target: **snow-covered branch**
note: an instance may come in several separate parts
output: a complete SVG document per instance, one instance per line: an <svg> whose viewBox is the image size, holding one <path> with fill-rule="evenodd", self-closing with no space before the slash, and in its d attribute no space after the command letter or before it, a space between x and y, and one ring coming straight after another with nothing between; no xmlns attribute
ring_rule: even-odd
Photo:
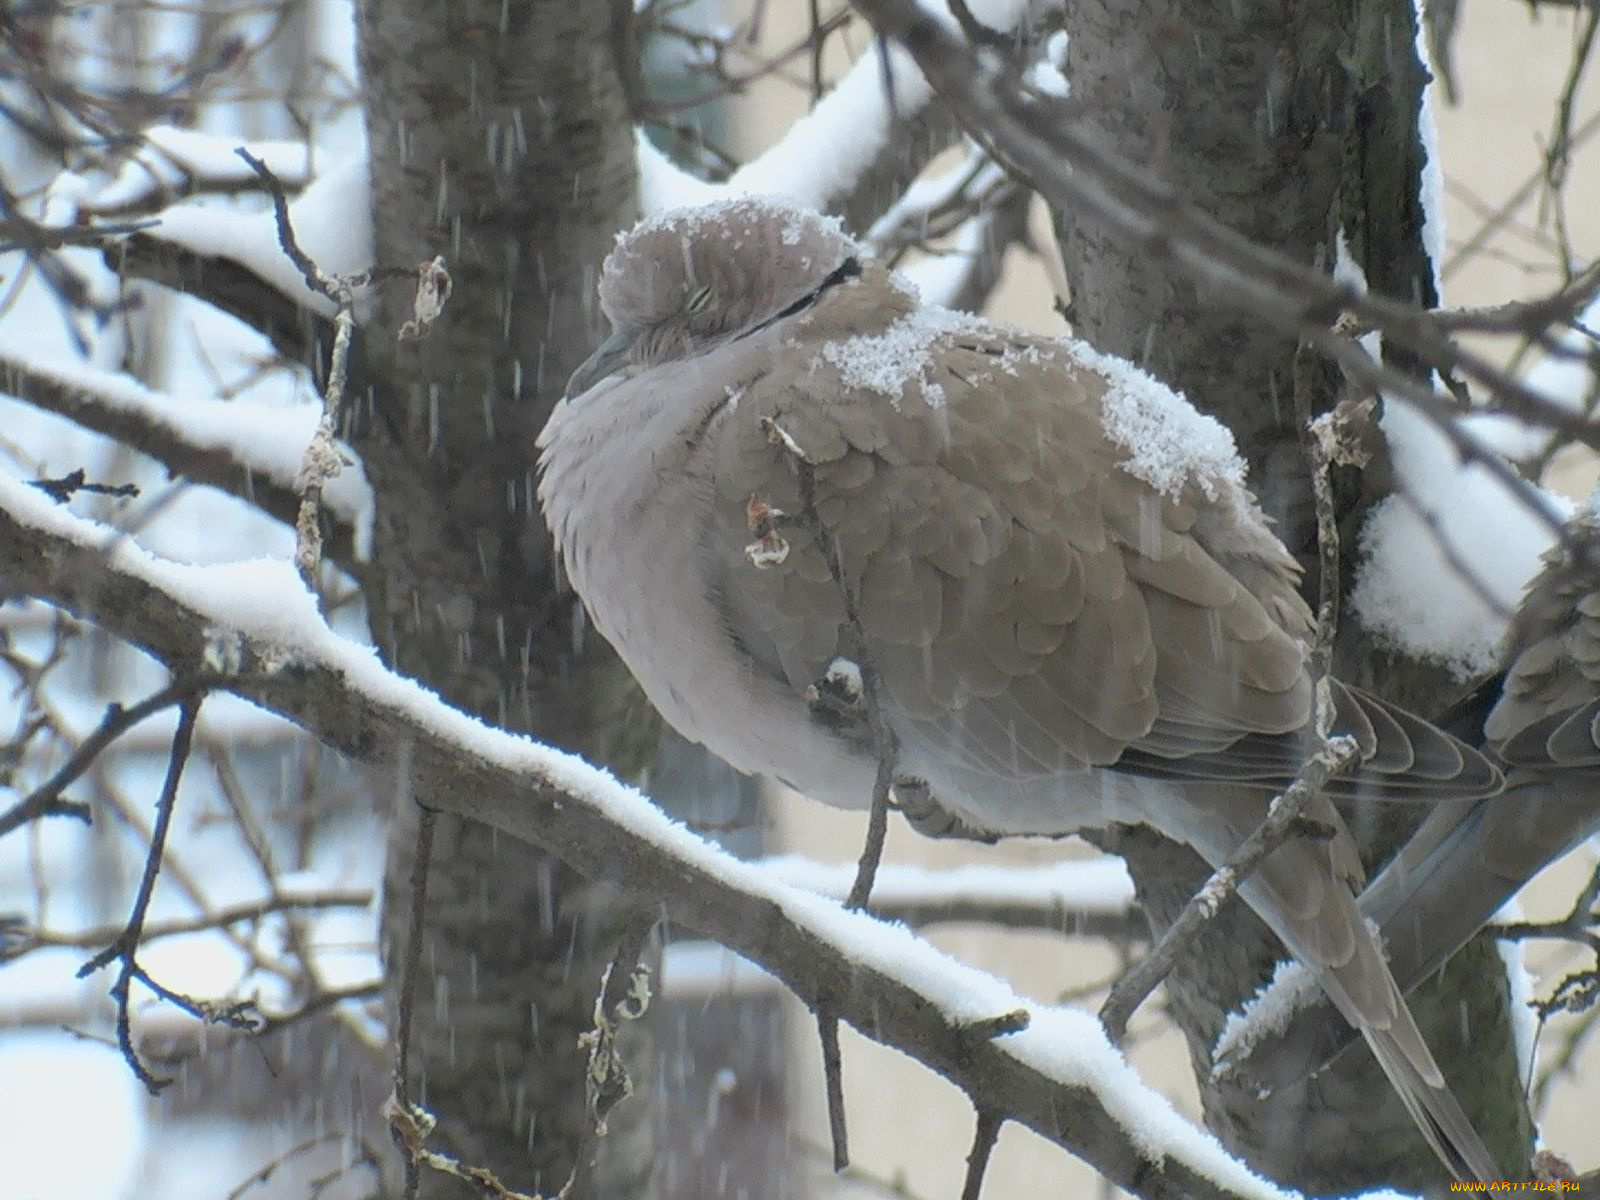
<svg viewBox="0 0 1600 1200"><path fill-rule="evenodd" d="M1356 383L1402 401L1435 423L1450 439L1457 453L1482 464L1530 513L1556 530L1540 494L1474 435L1452 420L1451 408L1426 385L1379 362L1332 323L1339 314L1350 314L1442 373L1460 375L1483 386L1499 409L1590 446L1600 446L1600 426L1539 394L1482 355L1458 343L1423 310L1360 291L1247 239L1195 207L1178 191L1139 168L1095 136L1075 102L1029 85L1004 60L966 43L910 0L858 0L857 4L883 36L906 48L940 97L969 129L981 130L987 144L1056 208L1088 220L1171 264L1174 270L1276 328L1302 338L1344 369Z"/></svg>
<svg viewBox="0 0 1600 1200"><path fill-rule="evenodd" d="M319 412L312 406L269 407L243 402L227 402L152 391L124 375L80 364L35 360L10 351L0 355L0 391L68 419L89 430L117 440L161 462L169 472L246 499L279 520L293 526L299 504L295 483L307 448L317 428ZM371 511L371 493L357 463L329 483L322 510L329 525L328 556L346 566L353 562L365 534Z"/></svg>
<svg viewBox="0 0 1600 1200"><path fill-rule="evenodd" d="M407 790L431 807L476 819L547 850L593 878L614 881L768 969L813 1007L825 1006L868 1035L917 1058L967 1091L978 1111L1016 1120L1083 1158L1113 1182L1144 1196L1283 1196L1228 1156L1140 1083L1087 1014L1028 1003L995 978L946 957L906 930L790 887L724 853L666 817L639 794L581 760L484 725L381 666L373 651L333 634L288 563L260 562L201 568L161 561L118 532L77 518L24 485L0 480L0 553L7 596L34 596L67 609L147 651L176 672L226 669L233 692L301 724L325 742L365 759L391 764Z"/></svg>
<svg viewBox="0 0 1600 1200"><path fill-rule="evenodd" d="M917 927L946 923L975 922L1011 929L1050 931L1128 941L1148 939L1148 928L1135 904L1133 884L1122 861L1109 855L1088 860L1071 860L1040 867L970 865L940 870L904 865L884 865L876 875L871 904L873 913ZM754 864L772 879L841 901L847 896L856 870L856 864L825 865L801 856L781 856Z"/></svg>
<svg viewBox="0 0 1600 1200"><path fill-rule="evenodd" d="M720 197L748 193L784 195L818 210L842 213L849 229L864 231L898 203L926 165L959 139L959 129L947 111L933 102L934 92L912 56L898 44L886 43L867 50L782 137L719 184L709 184L678 168L641 134L638 139L641 203L646 215L681 205L705 203ZM1030 14L1027 0L971 0L961 10L1008 40ZM960 22L946 9L937 17L954 29Z"/></svg>

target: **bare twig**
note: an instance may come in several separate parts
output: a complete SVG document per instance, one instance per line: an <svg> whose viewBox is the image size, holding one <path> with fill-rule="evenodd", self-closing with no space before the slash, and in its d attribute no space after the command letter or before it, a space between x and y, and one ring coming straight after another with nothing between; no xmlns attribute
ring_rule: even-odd
<svg viewBox="0 0 1600 1200"><path fill-rule="evenodd" d="M322 560L321 503L324 486L350 462L338 448L336 432L347 383L349 355L355 327L355 287L366 283L370 276L352 278L324 273L300 246L293 229L284 187L268 166L242 146L235 151L265 183L272 197L280 247L300 272L308 287L335 302L335 335L323 397L323 414L303 459L296 486L302 498L296 518L296 567L306 584L315 594Z"/></svg>
<svg viewBox="0 0 1600 1200"><path fill-rule="evenodd" d="M609 1112L633 1091L633 1085L615 1045L622 1024L642 1017L650 1006L650 968L642 961L645 945L656 924L654 914L643 913L631 920L623 930L614 959L604 973L594 1012L595 1025L579 1042L590 1050L586 1075L586 1102L594 1134L605 1136Z"/></svg>
<svg viewBox="0 0 1600 1200"><path fill-rule="evenodd" d="M310 1138L282 1152L237 1185L227 1194L224 1200L239 1200L254 1188L266 1186L279 1171L295 1158L305 1156L330 1143L348 1143L351 1139L343 1131L333 1131ZM343 1174L357 1167L365 1167L376 1172L378 1165L369 1147L362 1145L359 1154L351 1161L341 1164L338 1173Z"/></svg>
<svg viewBox="0 0 1600 1200"><path fill-rule="evenodd" d="M155 713L185 701L215 683L214 679L196 675L181 675L164 688L129 708L111 704L97 729L82 741L64 764L45 782L0 816L0 837L41 816L66 815L89 821L90 815L88 806L60 799L61 793L93 766L99 755L122 734Z"/></svg>
<svg viewBox="0 0 1600 1200"><path fill-rule="evenodd" d="M426 917L426 896L437 814L430 808L421 805L415 851L409 883L411 901L405 952L401 965L401 976L395 1029L390 1033L395 1042L391 1097L386 1108L394 1131L400 1121L408 1123L422 1115L408 1102L410 1033L417 981L422 969L423 930ZM397 1135L396 1140L405 1157L405 1198L413 1200L420 1186L421 1137L414 1143Z"/></svg>
<svg viewBox="0 0 1600 1200"><path fill-rule="evenodd" d="M1520 921L1495 923L1488 926L1487 931L1497 938L1506 940L1555 939L1573 941L1600 955L1600 868L1597 868L1578 895L1568 913L1558 920L1545 922Z"/></svg>
<svg viewBox="0 0 1600 1200"><path fill-rule="evenodd" d="M248 1028L253 1026L242 1005L219 1009L160 985L139 966L137 958L143 927L163 859L178 788L190 752L200 701L190 696L181 703L167 774L157 805L157 814L144 869L128 922L115 940L81 967L77 975L81 979L117 960L119 969L110 993L116 1005L117 1043L130 1068L151 1094L159 1094L172 1080L155 1076L142 1062L133 1043L131 1024L131 986L136 980L166 1000L204 1020Z"/></svg>
<svg viewBox="0 0 1600 1200"><path fill-rule="evenodd" d="M1319 601L1315 635L1308 659L1313 678L1320 680L1329 674L1339 617L1341 555L1337 512L1332 487L1331 470L1334 465L1364 467L1368 460L1353 422L1369 422L1375 403L1370 399L1343 403L1321 416L1311 420L1304 392L1297 385L1296 398L1307 431L1318 539L1319 565ZM1319 711L1318 735L1325 738L1330 731L1323 721L1327 714ZM1319 700L1323 699L1323 690L1319 688Z"/></svg>
<svg viewBox="0 0 1600 1200"><path fill-rule="evenodd" d="M1157 940L1149 954L1116 982L1098 1014L1112 1042L1121 1043L1132 1015L1188 949L1195 936L1235 894L1239 886L1264 859L1291 837L1305 833L1302 815L1307 804L1319 796L1329 780L1342 773L1358 760L1358 749L1352 737L1340 736L1328 739L1302 769L1292 784L1271 802L1266 819L1207 880L1168 929Z"/></svg>
<svg viewBox="0 0 1600 1200"><path fill-rule="evenodd" d="M977 1112L973 1142L967 1158L967 1165L960 1200L979 1200L983 1179L1004 1119L1002 1115L981 1110Z"/></svg>
<svg viewBox="0 0 1600 1200"><path fill-rule="evenodd" d="M78 468L57 479L37 479L28 481L32 486L37 487L59 503L67 503L79 492L105 495L117 498L136 498L140 493L138 486L132 483L118 484L107 484L88 481L84 469Z"/></svg>
<svg viewBox="0 0 1600 1200"><path fill-rule="evenodd" d="M292 1009L282 1012L263 1012L256 1008L255 1013L256 1022L250 1032L256 1036L265 1036L302 1022L347 1002L362 1002L381 998L384 994L385 985L382 979L338 987L318 988Z"/></svg>
<svg viewBox="0 0 1600 1200"><path fill-rule="evenodd" d="M1554 126L1543 160L1547 210L1551 215L1561 255L1561 269L1565 275L1571 272L1572 248L1565 212L1565 190L1571 159L1573 114L1577 96L1600 26L1600 4L1589 4L1573 49L1568 71L1557 101Z"/></svg>
<svg viewBox="0 0 1600 1200"><path fill-rule="evenodd" d="M282 912L369 907L373 894L367 890L338 890L303 894L278 893L258 901L243 903L181 919L145 923L140 942L145 945L166 938L225 928L236 924L259 921L266 916ZM0 962L12 960L32 950L44 947L102 947L120 935L121 927L101 927L69 933L60 933L42 929L27 931L0 953Z"/></svg>
<svg viewBox="0 0 1600 1200"><path fill-rule="evenodd" d="M836 1172L845 1170L849 1165L848 1130L845 1113L842 1074L842 1054L840 1044L838 1015L831 1005L818 1003L816 1010L819 1037L822 1053L833 1167Z"/></svg>
<svg viewBox="0 0 1600 1200"><path fill-rule="evenodd" d="M1441 278L1448 280L1450 276L1480 253L1498 231L1512 221L1514 214L1534 196L1545 181L1543 163L1528 174L1506 200L1486 216L1480 227L1474 233L1451 252L1440 268ZM1568 143L1570 153L1600 130L1600 112L1594 112L1571 134ZM1588 0L1577 0L1587 5ZM1542 0L1549 4L1553 0Z"/></svg>

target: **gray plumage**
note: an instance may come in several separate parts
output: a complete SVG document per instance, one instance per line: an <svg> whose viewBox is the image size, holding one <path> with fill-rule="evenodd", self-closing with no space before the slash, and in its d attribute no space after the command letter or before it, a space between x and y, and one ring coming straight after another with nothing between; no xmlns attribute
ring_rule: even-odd
<svg viewBox="0 0 1600 1200"><path fill-rule="evenodd" d="M802 452L816 509L852 588L899 749L895 783L926 828L976 835L1063 834L1116 822L1150 824L1220 864L1250 832L1314 747L1305 641L1312 627L1294 561L1273 535L1227 453L1150 453L1150 439L1213 447L1221 430L1131 368L1082 347L927 306L827 220L772 200L742 199L653 218L621 238L603 268L599 298L616 332L576 374L542 437L541 501L568 573L589 612L670 724L743 770L767 774L832 805L865 807L878 764L853 677L842 598L821 547L796 526L764 533L759 514L803 510ZM1491 1179L1495 1166L1443 1081L1353 901L1361 867L1336 809L1324 799L1311 814L1335 835L1281 847L1240 891L1364 1034L1432 1146L1457 1174ZM1488 763L1424 722L1349 689L1335 688L1340 727L1357 736L1366 760L1340 791L1399 796L1488 795L1501 783Z"/></svg>
<svg viewBox="0 0 1600 1200"><path fill-rule="evenodd" d="M1508 634L1504 673L1484 695L1463 706L1452 728L1469 737L1474 726L1507 775L1505 792L1481 800L1439 805L1360 897L1361 910L1379 926L1396 980L1405 992L1438 969L1541 869L1600 831L1600 520L1591 509L1574 519L1529 586ZM1299 1012L1285 1030L1263 1041L1235 1067L1254 1082L1273 1088L1318 1069L1351 1041L1336 1011L1319 1005Z"/></svg>

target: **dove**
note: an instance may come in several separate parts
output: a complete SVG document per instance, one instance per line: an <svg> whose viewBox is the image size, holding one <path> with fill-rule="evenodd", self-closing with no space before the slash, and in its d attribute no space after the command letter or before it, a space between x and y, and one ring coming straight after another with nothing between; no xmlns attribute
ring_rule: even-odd
<svg viewBox="0 0 1600 1200"><path fill-rule="evenodd" d="M1445 724L1463 737L1478 737L1504 771L1507 786L1499 796L1437 806L1359 897L1364 915L1379 926L1394 977L1405 992L1442 966L1542 869L1600 831L1600 514L1591 506L1571 519L1562 538L1546 553L1541 570L1530 580L1507 633L1503 671L1462 704ZM1349 1044L1348 1028L1332 1008L1317 1005L1297 1012L1285 1029L1264 1035L1232 1066L1257 1085L1273 1088L1315 1071Z"/></svg>
<svg viewBox="0 0 1600 1200"><path fill-rule="evenodd" d="M928 305L829 219L773 197L742 197L650 217L620 238L602 267L597 294L614 331L575 373L541 435L540 501L565 572L593 622L670 725L743 771L769 776L824 803L861 809L870 803L879 761L870 696L894 741L895 798L923 831L981 837L1066 834L1117 823L1147 824L1222 864L1317 748L1306 646L1314 621L1298 590L1299 570L1244 485L1244 468L1225 429L1135 367L1089 348ZM1306 813L1330 835L1285 843L1242 883L1240 893L1362 1033L1430 1146L1457 1177L1490 1180L1496 1165L1445 1083L1354 901L1363 877L1352 839L1330 799L1318 798ZM1362 763L1330 793L1419 800L1493 795L1502 779L1484 758L1402 710L1334 682L1335 729L1357 739Z"/></svg>

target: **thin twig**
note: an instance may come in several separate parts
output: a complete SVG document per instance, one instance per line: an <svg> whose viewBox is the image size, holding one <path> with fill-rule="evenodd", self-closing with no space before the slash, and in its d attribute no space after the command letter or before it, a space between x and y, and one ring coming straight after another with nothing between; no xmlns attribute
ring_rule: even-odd
<svg viewBox="0 0 1600 1200"><path fill-rule="evenodd" d="M1158 939L1148 955L1117 981L1099 1012L1100 1019L1111 1042L1121 1043L1132 1015L1190 947L1194 938L1262 861L1289 838L1305 832L1302 817L1306 805L1322 793L1328 781L1342 773L1358 760L1359 754L1355 739L1342 735L1328 739L1307 762L1291 785L1271 802L1266 819L1190 899L1179 917Z"/></svg>
<svg viewBox="0 0 1600 1200"><path fill-rule="evenodd" d="M819 1038L821 1044L830 1135L834 1171L844 1171L849 1165L848 1133L845 1112L842 1076L842 1054L840 1044L838 1015L830 1005L819 1003L816 1010Z"/></svg>
<svg viewBox="0 0 1600 1200"><path fill-rule="evenodd" d="M967 1164L960 1200L978 1200L984 1176L1004 1120L1002 1115L979 1109L977 1113L973 1142L966 1160Z"/></svg>
<svg viewBox="0 0 1600 1200"><path fill-rule="evenodd" d="M130 987L136 978L159 995L198 1015L213 1015L202 1011L198 1003L155 983L137 964L136 958L147 913L162 862L179 784L190 753L200 700L191 695L182 700L170 755L167 774L157 803L156 818L142 875L127 924L110 945L90 959L77 973L80 979L118 960L121 964L110 992L116 1004L117 1039L120 1050L131 1069L152 1095L159 1094L172 1080L155 1076L142 1062L133 1043L130 1007Z"/></svg>
<svg viewBox="0 0 1600 1200"><path fill-rule="evenodd" d="M109 484L88 481L84 468L77 468L64 476L53 479L44 478L29 480L29 484L43 491L59 503L68 503L78 492L105 495L115 498L134 498L140 495L140 488L133 483Z"/></svg>
<svg viewBox="0 0 1600 1200"><path fill-rule="evenodd" d="M1592 951L1600 953L1600 874L1600 868L1596 868L1568 912L1562 919L1546 922L1519 921L1490 924L1486 930L1494 937L1505 940L1550 939L1569 940L1585 946Z"/></svg>
<svg viewBox="0 0 1600 1200"><path fill-rule="evenodd" d="M350 462L337 445L336 430L347 384L349 354L355 327L354 287L371 277L349 278L323 272L300 246L294 231L283 184L266 164L241 146L235 151L265 183L272 197L279 245L298 270L308 287L331 300L336 305L335 334L323 397L323 411L316 430L304 454L295 484L301 499L296 518L295 566L308 588L315 594L322 561L321 505L324 488Z"/></svg>
<svg viewBox="0 0 1600 1200"><path fill-rule="evenodd" d="M426 910L426 896L437 814L432 809L419 805L419 822L409 886L411 897L406 947L402 963L396 1022L392 1035L395 1043L391 1098L386 1110L390 1113L391 1129L395 1128L395 1110L412 1118L416 1113L407 1098L409 1091L409 1045L416 985L420 975ZM420 1140L413 1151L410 1142L397 1139L405 1158L404 1200L414 1200L420 1187Z"/></svg>
<svg viewBox="0 0 1600 1200"><path fill-rule="evenodd" d="M1543 160L1546 195L1561 254L1561 270L1568 275L1572 266L1571 241L1565 210L1565 188L1571 161L1573 112L1577 96L1600 26L1600 3L1590 3L1574 48L1568 72L1556 105L1555 125Z"/></svg>
<svg viewBox="0 0 1600 1200"><path fill-rule="evenodd" d="M289 911L369 907L373 898L370 890L347 890L296 895L280 893L258 901L244 903L186 918L145 924L140 941L146 945L161 939L220 929L236 924L259 920L268 915ZM102 947L120 935L121 928L98 927L71 933L59 933L46 930L28 931L19 944L9 945L0 954L0 962L10 961L29 951L44 947Z"/></svg>
<svg viewBox="0 0 1600 1200"><path fill-rule="evenodd" d="M150 716L187 699L212 683L207 676L183 675L156 693L127 709L115 703L108 706L100 725L82 741L68 759L51 777L18 803L0 815L0 837L41 816L70 815L89 822L90 813L87 805L60 800L61 793L93 766L99 755L121 735Z"/></svg>
<svg viewBox="0 0 1600 1200"><path fill-rule="evenodd" d="M253 1189L267 1185L276 1173L294 1158L306 1155L329 1142L348 1142L353 1140L345 1131L331 1131L308 1139L280 1153L233 1188L222 1200L239 1200ZM378 1165L367 1146L362 1145L360 1154L353 1159L343 1163L337 1170L341 1176L358 1167L366 1167L376 1172Z"/></svg>

